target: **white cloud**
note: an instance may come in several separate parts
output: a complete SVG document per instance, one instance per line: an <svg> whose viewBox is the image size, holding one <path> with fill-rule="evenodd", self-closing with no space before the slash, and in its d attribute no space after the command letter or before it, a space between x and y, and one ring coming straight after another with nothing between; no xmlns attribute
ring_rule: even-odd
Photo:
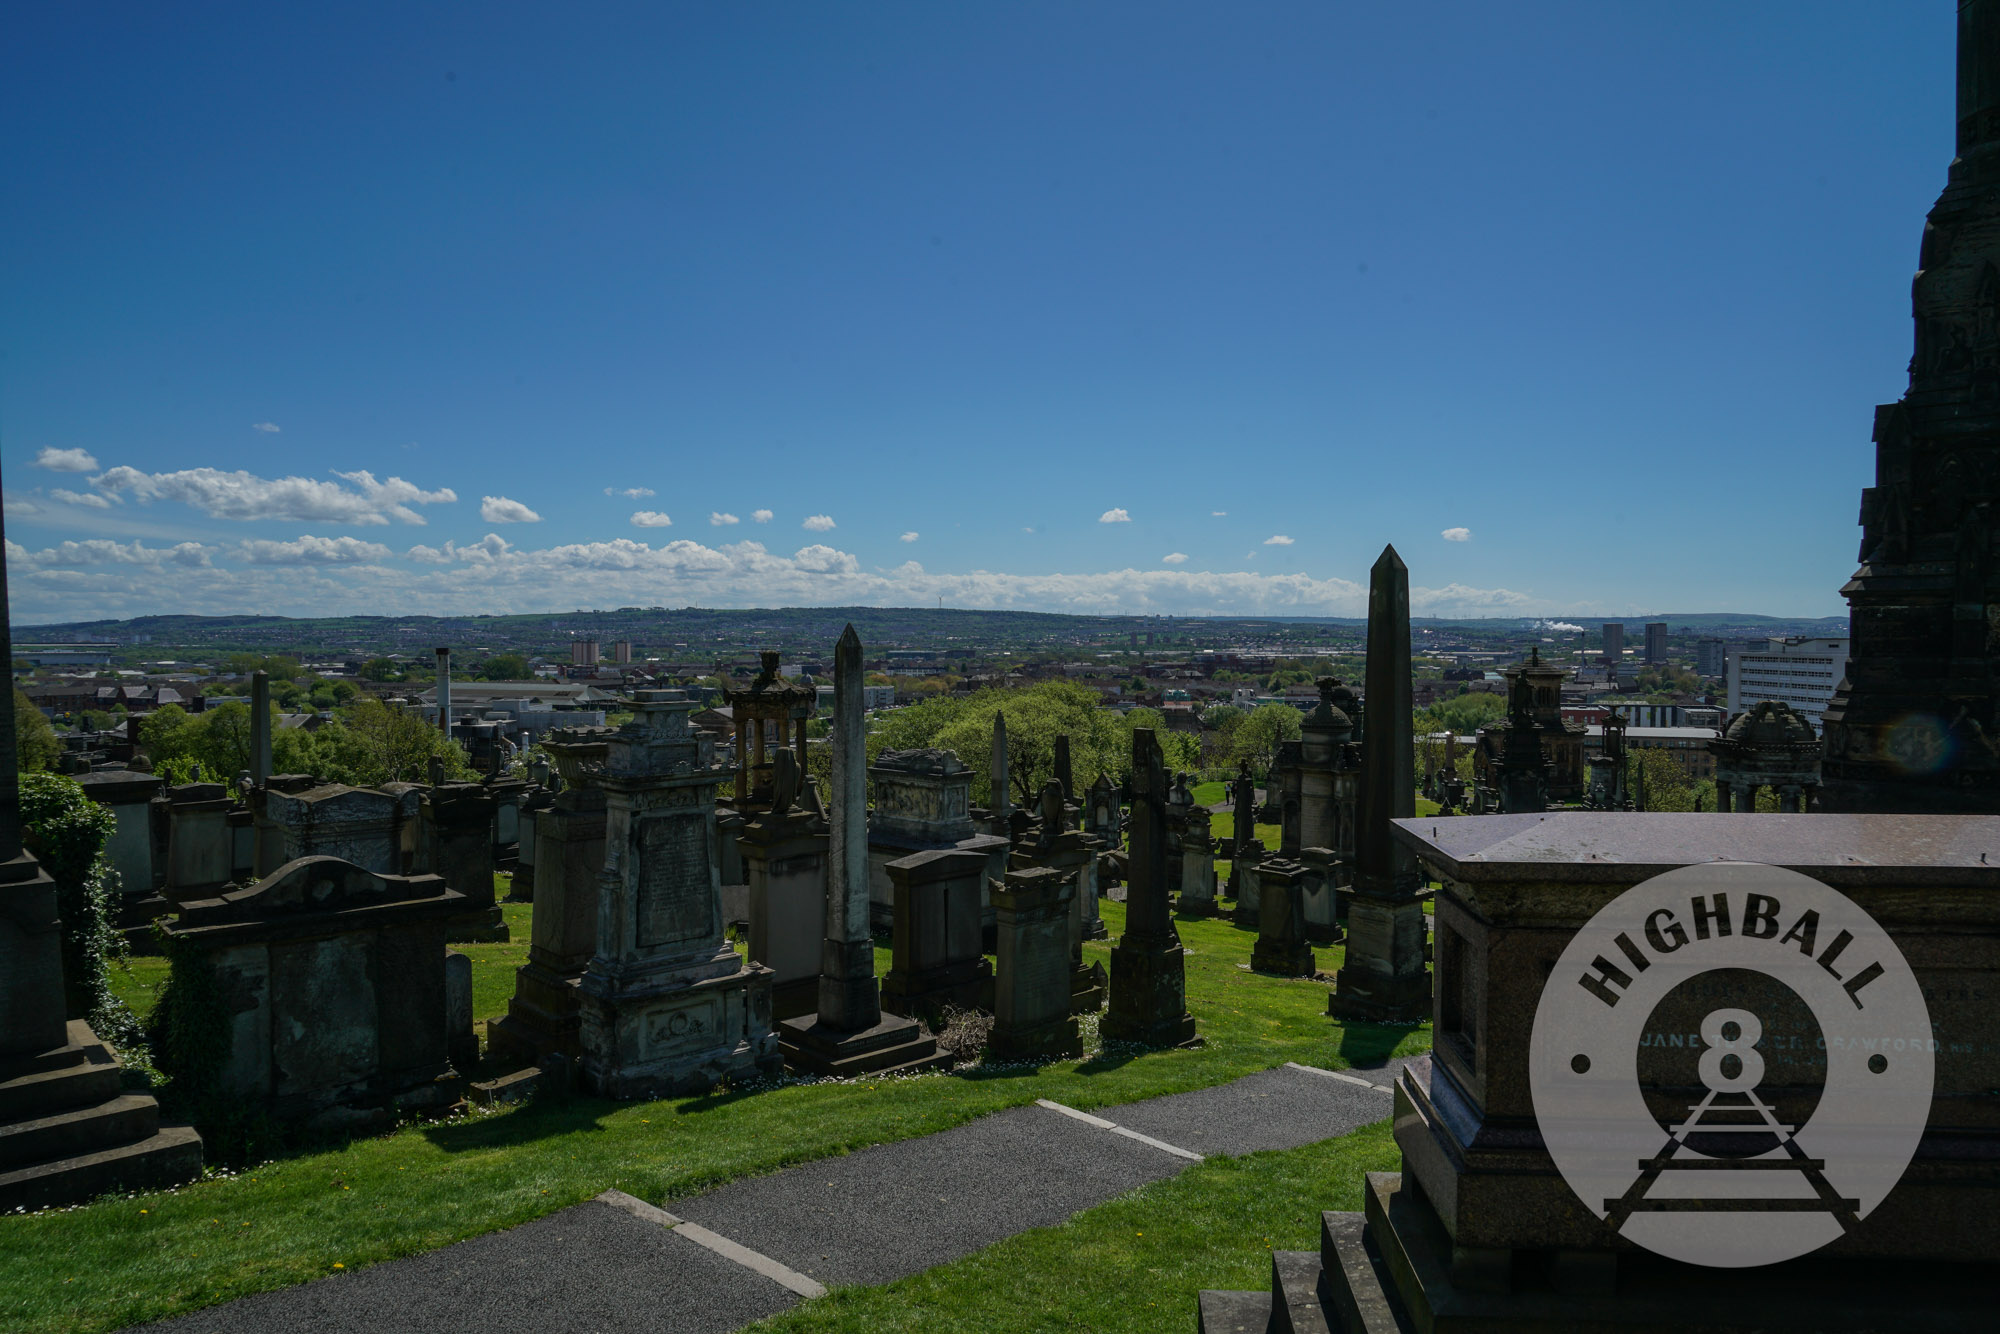
<svg viewBox="0 0 2000 1334"><path fill-rule="evenodd" d="M662 512L646 510L633 513L630 522L635 526L647 528L666 527L672 525L672 520L668 515Z"/></svg>
<svg viewBox="0 0 2000 1334"><path fill-rule="evenodd" d="M801 548L793 557L794 562L800 569L815 573L854 574L860 569L857 560L851 555L820 543Z"/></svg>
<svg viewBox="0 0 2000 1334"><path fill-rule="evenodd" d="M94 493L82 493L62 488L54 488L49 493L52 498L65 503L108 510L111 506L111 501L101 495Z"/></svg>
<svg viewBox="0 0 2000 1334"><path fill-rule="evenodd" d="M420 526L427 521L410 506L456 502L457 496L449 487L427 492L395 476L380 482L367 470L333 473L355 489L333 482L294 476L269 480L244 471L226 472L209 467L151 474L129 467L115 467L92 479L92 486L114 495L128 493L143 503L164 499L187 504L215 518L239 520L295 520L342 522L365 525L387 524L391 518Z"/></svg>
<svg viewBox="0 0 2000 1334"><path fill-rule="evenodd" d="M491 523L533 523L541 521L541 516L523 503L505 497L487 496L482 499L480 514L483 521Z"/></svg>
<svg viewBox="0 0 2000 1334"><path fill-rule="evenodd" d="M1294 544L1294 539L1281 533L1265 539L1263 545L1270 546L1289 546Z"/></svg>
<svg viewBox="0 0 2000 1334"><path fill-rule="evenodd" d="M1470 541L1472 535L1470 529L1465 527L1454 527L1442 530L1441 536L1444 540L1454 542L1465 542Z"/></svg>
<svg viewBox="0 0 2000 1334"><path fill-rule="evenodd" d="M105 538L66 542L32 553L8 542L9 561L29 570L40 570L104 566L153 566L166 565L201 567L210 565L210 549L198 543L186 542L170 547L147 547L137 540L125 545Z"/></svg>
<svg viewBox="0 0 2000 1334"><path fill-rule="evenodd" d="M643 487L616 488L612 487L604 487L604 493L607 497L616 496L632 499L640 499L652 497L657 493L651 488Z"/></svg>
<svg viewBox="0 0 2000 1334"><path fill-rule="evenodd" d="M803 522L802 527L809 531L820 532L830 531L836 526L834 521L829 515L817 514L807 517Z"/></svg>
<svg viewBox="0 0 2000 1334"><path fill-rule="evenodd" d="M740 523L740 519L735 514L716 511L712 511L709 517L710 526L733 526Z"/></svg>
<svg viewBox="0 0 2000 1334"><path fill-rule="evenodd" d="M751 516L754 521L761 524L770 522L774 516L773 510L761 508L752 512Z"/></svg>
<svg viewBox="0 0 2000 1334"><path fill-rule="evenodd" d="M25 495L9 492L0 496L0 511L9 516L24 517L38 516L44 513L43 508Z"/></svg>
<svg viewBox="0 0 2000 1334"><path fill-rule="evenodd" d="M1189 559L1185 553L1175 552L1162 556L1162 563L1170 565L1182 565Z"/></svg>
<svg viewBox="0 0 2000 1334"><path fill-rule="evenodd" d="M43 447L34 459L34 466L54 471L67 472L94 472L99 466L95 457L83 448L60 449L52 447Z"/></svg>
<svg viewBox="0 0 2000 1334"><path fill-rule="evenodd" d="M1360 616L1366 612L1366 588L1360 582L1295 573L1196 571L1183 567L1018 575L986 569L937 574L912 561L887 571L865 569L851 554L817 543L783 557L752 541L712 547L681 539L654 545L628 538L522 550L491 532L477 543L412 546L403 559L377 563L368 543L349 560L312 560L301 547L299 564L247 561L239 545L158 547L102 540L68 543L36 554L9 548L14 613L25 622L174 612L224 614L248 607L283 615L500 613L565 610L581 605L822 606L929 606L1132 614ZM1426 615L1554 615L1574 605L1515 592L1453 585L1440 589L1412 588L1412 608ZM135 567L173 567L172 579L134 578Z"/></svg>
<svg viewBox="0 0 2000 1334"><path fill-rule="evenodd" d="M280 433L281 429L278 425L269 421L262 421L252 424L252 429L266 433Z"/></svg>
<svg viewBox="0 0 2000 1334"><path fill-rule="evenodd" d="M1102 524L1122 523L1131 522L1130 514L1125 508L1113 508L1104 512L1097 521Z"/></svg>
<svg viewBox="0 0 2000 1334"><path fill-rule="evenodd" d="M1224 517L1227 515L1227 511L1221 510L1211 511L1211 517Z"/></svg>
<svg viewBox="0 0 2000 1334"><path fill-rule="evenodd" d="M920 535L917 531L911 530L901 534L899 540L905 543L912 543L918 541Z"/></svg>
<svg viewBox="0 0 2000 1334"><path fill-rule="evenodd" d="M356 563L388 559L392 553L387 546L346 536L329 538L305 535L293 541L245 540L238 545L244 559L254 564L269 565L327 565Z"/></svg>

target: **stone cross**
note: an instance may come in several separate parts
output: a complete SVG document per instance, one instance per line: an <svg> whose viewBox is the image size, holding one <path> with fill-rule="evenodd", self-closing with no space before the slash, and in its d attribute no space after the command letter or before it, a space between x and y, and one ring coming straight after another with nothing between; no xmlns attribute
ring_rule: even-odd
<svg viewBox="0 0 2000 1334"><path fill-rule="evenodd" d="M1422 883L1412 852L1392 837L1391 820L1414 817L1414 773L1408 570L1392 546L1387 546L1372 569L1366 667L1367 725L1362 742L1362 784L1358 802L1355 881L1346 958L1329 1001L1329 1013L1337 1017L1386 1022L1417 1022L1430 1013L1431 987L1425 964Z"/></svg>

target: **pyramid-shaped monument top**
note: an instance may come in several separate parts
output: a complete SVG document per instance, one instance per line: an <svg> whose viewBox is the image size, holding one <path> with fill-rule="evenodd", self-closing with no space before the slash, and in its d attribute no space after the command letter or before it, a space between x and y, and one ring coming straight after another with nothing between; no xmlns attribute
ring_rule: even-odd
<svg viewBox="0 0 2000 1334"><path fill-rule="evenodd" d="M1392 545L1385 545L1381 555L1372 568L1371 574L1377 576L1398 571L1406 572L1407 567Z"/></svg>

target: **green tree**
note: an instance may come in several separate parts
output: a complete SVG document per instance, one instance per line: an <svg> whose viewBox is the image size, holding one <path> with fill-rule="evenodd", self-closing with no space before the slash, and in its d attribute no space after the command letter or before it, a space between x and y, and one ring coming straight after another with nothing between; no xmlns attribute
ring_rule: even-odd
<svg viewBox="0 0 2000 1334"><path fill-rule="evenodd" d="M518 681L530 679L530 668L526 657L520 653L501 653L488 658L479 668L478 675L483 679L491 681Z"/></svg>
<svg viewBox="0 0 2000 1334"><path fill-rule="evenodd" d="M385 657L376 657L365 662L359 670L359 674L362 679L375 682L387 682L400 681L405 678L404 670L400 665Z"/></svg>
<svg viewBox="0 0 2000 1334"><path fill-rule="evenodd" d="M366 785L398 781L427 781L430 758L436 756L444 761L447 777L464 780L474 777L462 748L413 710L365 697L352 704L343 715L344 730L352 739L352 756L358 770L356 781Z"/></svg>
<svg viewBox="0 0 2000 1334"><path fill-rule="evenodd" d="M1250 763L1254 771L1266 774L1275 762L1280 745L1285 741L1298 739L1301 735L1303 715L1289 704L1269 703L1252 710L1234 730L1231 758L1232 764Z"/></svg>
<svg viewBox="0 0 2000 1334"><path fill-rule="evenodd" d="M37 772L49 769L55 764L63 749L49 720L18 687L14 691L15 726L18 768L24 772Z"/></svg>
<svg viewBox="0 0 2000 1334"><path fill-rule="evenodd" d="M224 670L246 676L258 670L265 671L274 683L283 680L288 681L299 675L301 669L298 660L280 655L262 655L250 653L233 653L224 658Z"/></svg>
<svg viewBox="0 0 2000 1334"><path fill-rule="evenodd" d="M1447 731L1460 736L1475 734L1481 726L1499 719L1506 714L1506 701L1504 695L1489 691L1468 691L1439 701L1417 712L1417 726L1420 731Z"/></svg>

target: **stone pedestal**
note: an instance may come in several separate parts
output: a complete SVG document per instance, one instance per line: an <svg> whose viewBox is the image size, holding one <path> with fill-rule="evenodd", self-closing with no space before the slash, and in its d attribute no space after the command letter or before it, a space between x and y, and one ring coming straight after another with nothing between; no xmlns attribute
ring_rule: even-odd
<svg viewBox="0 0 2000 1334"><path fill-rule="evenodd" d="M456 952L447 952L445 960L446 1051L451 1065L461 1074L468 1074L479 1061L479 1043L474 1024L471 961L469 957Z"/></svg>
<svg viewBox="0 0 2000 1334"><path fill-rule="evenodd" d="M554 808L535 815L536 876L528 962L517 970L515 991L506 1016L488 1025L488 1049L492 1054L527 1065L549 1053L559 1052L573 1060L580 1056L580 980L596 947L598 923L598 879L603 870L606 820L602 790L575 786L561 793Z"/></svg>
<svg viewBox="0 0 2000 1334"><path fill-rule="evenodd" d="M1257 971L1289 977L1311 977L1317 970L1312 948L1306 937L1305 901L1307 870L1298 862L1275 859L1265 862L1259 869L1260 895L1259 935L1252 954L1252 967Z"/></svg>
<svg viewBox="0 0 2000 1334"><path fill-rule="evenodd" d="M227 818L232 805L222 784L183 784L169 789L169 842L164 894L174 902L207 897L219 891L229 880L234 866Z"/></svg>
<svg viewBox="0 0 2000 1334"><path fill-rule="evenodd" d="M156 888L163 866L156 861L153 804L165 787L164 780L153 775L123 770L107 770L80 775L77 780L91 799L109 808L117 823L104 852L119 876L117 897L112 908L113 920L131 950L143 954L156 952L152 937L152 922L170 913L172 905Z"/></svg>
<svg viewBox="0 0 2000 1334"><path fill-rule="evenodd" d="M586 1088L608 1098L655 1097L705 1090L723 1081L764 1078L777 1074L781 1062L771 1024L771 969L742 963L724 935L716 848L716 788L727 772L714 764L711 740L687 726L692 705L678 691L637 691L634 720L611 736L603 781L607 803L606 867L600 883L598 946L580 985L583 1055L578 1073Z"/></svg>
<svg viewBox="0 0 2000 1334"><path fill-rule="evenodd" d="M874 807L868 826L870 917L874 930L893 929L895 918L893 886L887 870L888 863L918 852L957 847L978 834L970 815L971 771L953 753L940 749L883 753L867 771L874 795Z"/></svg>
<svg viewBox="0 0 2000 1334"><path fill-rule="evenodd" d="M782 814L766 813L746 823L738 847L748 889L749 959L772 970L772 1012L775 1018L789 1018L816 1010L829 840L821 821L808 811L798 810Z"/></svg>
<svg viewBox="0 0 2000 1334"><path fill-rule="evenodd" d="M1309 847L1304 849L1299 860L1306 873L1304 897L1305 929L1307 939L1315 944L1326 945L1338 943L1344 938L1341 924L1346 915L1345 894L1341 887L1347 871L1347 859L1332 849Z"/></svg>
<svg viewBox="0 0 2000 1334"><path fill-rule="evenodd" d="M1423 900L1413 897L1389 900L1356 893L1349 903L1346 962L1336 975L1335 989L1329 999L1328 1014L1337 1018L1371 1022L1418 1023L1430 1009L1432 982L1426 966L1426 926Z"/></svg>
<svg viewBox="0 0 2000 1334"><path fill-rule="evenodd" d="M450 925L448 938L453 941L506 941L511 937L495 898L492 840L493 798L482 785L474 783L446 783L426 788L421 799L421 820L426 847L425 864L464 898L466 905L457 921Z"/></svg>
<svg viewBox="0 0 2000 1334"><path fill-rule="evenodd" d="M264 821L277 828L282 865L306 856L334 856L377 874L398 874L401 869L401 834L406 812L401 798L378 789L356 788L341 784L327 784L296 792L269 790L261 797Z"/></svg>
<svg viewBox="0 0 2000 1334"><path fill-rule="evenodd" d="M999 950L995 978L995 1020L987 1043L990 1058L1005 1061L1037 1061L1078 1057L1083 1052L1078 1022L1072 1015L1070 976L1071 902L1075 894L1073 877L1048 867L1011 872L992 895L997 917Z"/></svg>
<svg viewBox="0 0 2000 1334"><path fill-rule="evenodd" d="M1182 837L1180 890L1175 903L1176 912L1196 916L1210 916L1217 913L1214 844L1206 830L1191 827Z"/></svg>
<svg viewBox="0 0 2000 1334"><path fill-rule="evenodd" d="M1248 849L1239 851L1232 867L1231 878L1236 887L1236 901L1231 917L1235 925L1255 928L1261 923L1261 898L1258 872L1265 855L1259 845L1253 842Z"/></svg>
<svg viewBox="0 0 2000 1334"><path fill-rule="evenodd" d="M882 983L882 1002L896 1013L935 1020L945 1007L977 1008L993 973L981 950L980 891L988 857L978 852L951 849L919 853L887 864L895 899L892 969Z"/></svg>
<svg viewBox="0 0 2000 1334"><path fill-rule="evenodd" d="M492 857L496 871L511 872L517 868L519 844L522 822L522 805L529 786L523 780L500 778L491 780L484 785L493 802L492 834Z"/></svg>

